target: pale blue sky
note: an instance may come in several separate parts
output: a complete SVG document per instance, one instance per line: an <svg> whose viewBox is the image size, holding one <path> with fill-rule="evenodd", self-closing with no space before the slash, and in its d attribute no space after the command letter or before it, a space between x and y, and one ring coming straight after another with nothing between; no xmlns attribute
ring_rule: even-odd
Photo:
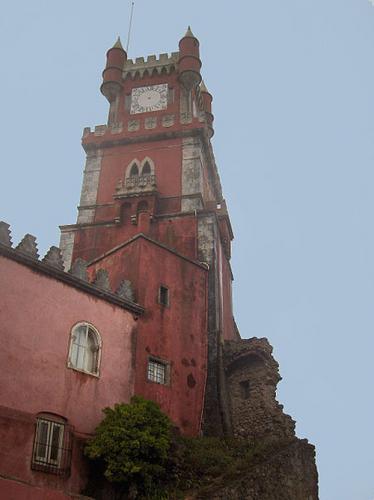
<svg viewBox="0 0 374 500"><path fill-rule="evenodd" d="M374 300L373 174L374 158L374 8L368 0L276 0L216 1L136 0L130 57L173 51L189 23L200 40L204 80L214 96L215 131L214 147L236 237L233 254L235 281L236 317L243 337L266 336L271 342L283 376L277 396L297 422L298 436L306 437L317 447L321 500L374 500L374 404L373 400ZM2 171L0 186L0 218L11 223L15 244L27 231L38 236L41 253L59 240L58 225L75 222L84 162L80 139L83 127L106 122L107 104L99 89L106 51L120 34L126 40L130 1L121 0L15 1L3 4L0 16L0 50L2 69L0 84Z"/></svg>

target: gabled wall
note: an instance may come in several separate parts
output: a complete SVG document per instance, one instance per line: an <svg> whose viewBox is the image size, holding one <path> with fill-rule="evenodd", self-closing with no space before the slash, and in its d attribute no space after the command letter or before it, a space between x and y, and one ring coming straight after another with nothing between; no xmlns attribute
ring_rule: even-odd
<svg viewBox="0 0 374 500"><path fill-rule="evenodd" d="M135 392L160 404L162 410L166 412L183 433L190 435L196 435L200 433L207 368L207 268L186 258L140 235L134 240L95 262L88 268L93 277L98 268L107 269L113 288L124 278L132 281L138 301L144 305L146 312L138 321L138 331L136 351L136 375ZM151 382L147 379L147 366L149 357L154 357L170 364L170 383L164 385ZM169 288L169 306L159 304L158 295L160 284Z"/></svg>

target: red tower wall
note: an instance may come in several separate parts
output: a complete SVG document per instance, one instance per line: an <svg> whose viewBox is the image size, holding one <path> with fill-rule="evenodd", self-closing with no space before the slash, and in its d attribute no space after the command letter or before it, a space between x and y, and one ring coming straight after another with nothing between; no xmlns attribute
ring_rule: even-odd
<svg viewBox="0 0 374 500"><path fill-rule="evenodd" d="M112 286L116 287L121 279L131 279L137 294L137 299L145 308L145 313L138 321L138 330L136 354L136 374L135 393L156 401L183 433L190 435L198 435L200 428L206 377L207 345L207 271L204 267L190 261L140 236L134 242L130 243L92 264L89 271L93 275L98 268L107 269L110 277ZM149 355L170 363L170 383L163 385L147 381L147 366ZM170 300L169 306L160 305L158 295L160 284L169 288Z"/></svg>

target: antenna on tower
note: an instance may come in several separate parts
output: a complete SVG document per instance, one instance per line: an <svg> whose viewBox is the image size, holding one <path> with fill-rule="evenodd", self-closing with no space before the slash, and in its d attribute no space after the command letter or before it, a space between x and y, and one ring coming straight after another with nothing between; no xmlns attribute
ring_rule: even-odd
<svg viewBox="0 0 374 500"><path fill-rule="evenodd" d="M131 3L131 8L129 24L127 41L126 50L127 54L128 52L130 40L131 31L132 25L133 13L134 9L134 5L135 1L133 0Z"/></svg>

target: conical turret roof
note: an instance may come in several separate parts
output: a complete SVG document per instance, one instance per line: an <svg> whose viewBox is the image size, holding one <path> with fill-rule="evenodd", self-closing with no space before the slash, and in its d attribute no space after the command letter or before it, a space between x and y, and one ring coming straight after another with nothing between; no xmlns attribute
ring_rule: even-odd
<svg viewBox="0 0 374 500"><path fill-rule="evenodd" d="M114 44L112 48L118 48L124 50L122 45L121 42L119 35L115 44Z"/></svg>
<svg viewBox="0 0 374 500"><path fill-rule="evenodd" d="M192 32L191 28L189 25L188 28L184 36L185 37L183 38L188 37L196 38Z"/></svg>

